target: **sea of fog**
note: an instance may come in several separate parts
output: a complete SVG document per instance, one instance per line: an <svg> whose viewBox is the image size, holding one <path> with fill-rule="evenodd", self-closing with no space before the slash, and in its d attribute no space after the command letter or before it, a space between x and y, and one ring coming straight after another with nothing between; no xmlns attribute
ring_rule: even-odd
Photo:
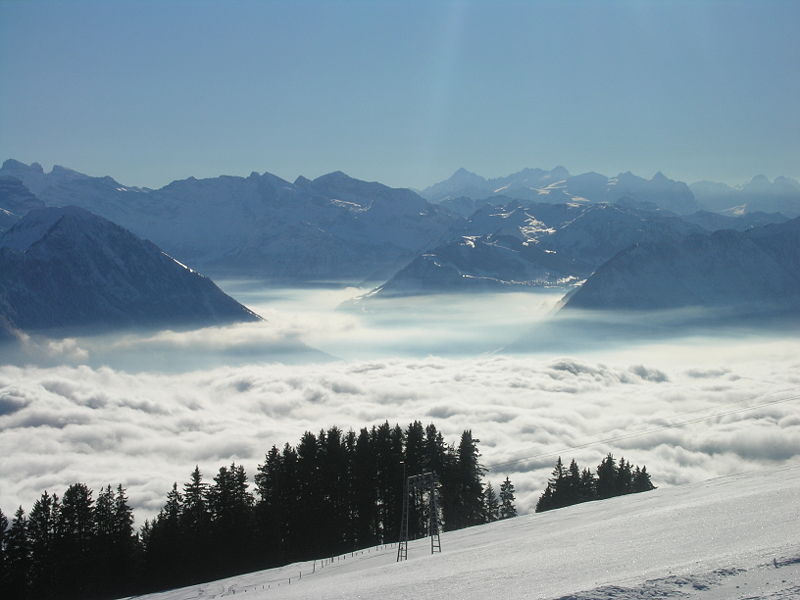
<svg viewBox="0 0 800 600"><path fill-rule="evenodd" d="M531 512L558 456L594 468L608 452L649 468L656 486L669 486L800 460L800 341L795 330L759 334L747 329L719 329L712 333L634 337L600 335L590 324L570 327L567 340L550 327L562 295L553 291L355 301L367 289L334 287L277 290L252 281L222 281L224 290L263 316L265 322L188 331L151 331L55 340L32 336L0 365L0 507L9 515L21 504L28 509L44 489L61 494L68 484L81 480L94 488L121 483L126 487L140 524L158 511L172 482L184 483L196 464L209 481L220 466L241 462L251 475L271 445L295 444L302 433L336 425L345 430L381 423L434 422L452 444L467 427L479 440L487 479L497 484L508 475L516 485L519 509Z"/></svg>

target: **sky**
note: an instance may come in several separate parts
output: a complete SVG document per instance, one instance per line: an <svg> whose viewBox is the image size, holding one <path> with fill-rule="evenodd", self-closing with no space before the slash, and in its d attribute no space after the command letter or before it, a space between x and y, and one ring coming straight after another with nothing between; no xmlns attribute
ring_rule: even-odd
<svg viewBox="0 0 800 600"><path fill-rule="evenodd" d="M563 165L575 173L592 170L611 175L627 170L649 177L657 171L688 182L705 179L741 184L757 173L800 177L799 37L800 4L790 0L658 1L498 1L494 2L340 1L266 1L0 0L0 158L67 166L92 175L111 175L126 185L159 187L175 179L268 171L290 180L301 174L313 177L335 170L394 186L424 188L463 167L486 176L501 176L523 168Z"/></svg>

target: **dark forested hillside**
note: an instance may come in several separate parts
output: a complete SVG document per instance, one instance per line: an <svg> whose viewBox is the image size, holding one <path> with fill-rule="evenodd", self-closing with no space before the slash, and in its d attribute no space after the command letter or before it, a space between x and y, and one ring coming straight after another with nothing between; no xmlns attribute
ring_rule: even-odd
<svg viewBox="0 0 800 600"><path fill-rule="evenodd" d="M484 487L478 442L469 431L464 431L457 446L447 444L435 425L414 421L405 429L387 423L346 433L334 426L317 434L307 431L296 445L272 446L258 467L252 488L242 465L221 466L208 482L196 466L185 483L172 486L158 515L134 532L132 514L123 486L101 488L96 498L84 483L72 484L61 497L45 490L27 515L20 506L7 528L8 518L0 514L0 579L5 598L100 599L169 588L295 561L327 557L398 540L403 494L403 476L433 471L437 476L440 512L436 517L446 531L515 516L513 484L507 479L501 484L499 499L491 485ZM427 517L420 498L413 497L410 502L409 538L425 537Z"/></svg>

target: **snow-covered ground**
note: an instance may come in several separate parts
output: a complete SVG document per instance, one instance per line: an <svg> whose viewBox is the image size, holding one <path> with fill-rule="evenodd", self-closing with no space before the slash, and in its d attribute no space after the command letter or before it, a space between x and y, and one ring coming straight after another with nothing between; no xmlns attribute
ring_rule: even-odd
<svg viewBox="0 0 800 600"><path fill-rule="evenodd" d="M301 563L147 596L150 600L184 600L246 594L250 599L368 599L397 600L410 598L476 600L496 599L625 600L663 598L702 598L706 600L760 599L783 600L800 598L800 466L794 465L736 474L701 482L571 507L443 534L441 554L431 555L426 538L409 544L409 561L397 565L393 546L375 548L321 562Z"/></svg>

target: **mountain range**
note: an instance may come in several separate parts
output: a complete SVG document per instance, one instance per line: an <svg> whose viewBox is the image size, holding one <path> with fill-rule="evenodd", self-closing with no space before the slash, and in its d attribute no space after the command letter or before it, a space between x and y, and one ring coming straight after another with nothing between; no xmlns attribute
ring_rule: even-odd
<svg viewBox="0 0 800 600"><path fill-rule="evenodd" d="M103 330L138 326L153 327L197 326L260 320L258 316L225 294L211 281L166 254L152 243L141 239L117 225L77 207L33 209L0 237L0 317L7 338L11 328L27 331L81 329Z"/></svg>
<svg viewBox="0 0 800 600"><path fill-rule="evenodd" d="M626 172L610 178L594 172L572 175L563 167L559 166L549 171L540 169L526 169L504 177L487 179L461 168L448 179L427 188L420 193L430 201L456 207L465 198L479 200L501 196L523 201L558 203L575 202L614 203L621 199L629 199L649 202L661 208L680 214L689 214L701 209L690 189L685 183L669 179L660 172L648 180Z"/></svg>
<svg viewBox="0 0 800 600"><path fill-rule="evenodd" d="M573 203L559 204L535 203L524 204L502 197L506 204L498 206L488 205L476 211L466 222L459 236L442 245L421 254L376 291L373 296L405 295L438 291L456 292L474 289L516 289L528 287L568 287L589 276L597 267L623 249L638 242L682 239L685 235L702 229L664 211L646 211L622 205Z"/></svg>
<svg viewBox="0 0 800 600"><path fill-rule="evenodd" d="M171 255L207 272L294 281L383 279L412 259L417 253L442 241L461 220L442 208L434 206L410 190L390 188L379 183L363 182L337 171L310 181L300 176L293 184L268 173L240 177L224 176L207 179L190 178L174 182L157 190L125 187L109 177L91 177L57 166L47 173L37 164L28 165L8 159L0 170L0 176L16 177L48 206L76 205L106 218L155 243Z"/></svg>
<svg viewBox="0 0 800 600"><path fill-rule="evenodd" d="M722 230L711 233L694 233L681 239L634 244L621 251L598 268L596 272L566 300L565 309L639 310L668 309L688 307L728 307L744 310L748 315L776 310L800 315L800 217L786 222L758 227L743 232Z"/></svg>
<svg viewBox="0 0 800 600"><path fill-rule="evenodd" d="M783 213L758 211L754 208L781 208L791 215L800 185L792 179L757 177L741 188L705 183L688 186L658 173L648 180L626 172L611 178L591 172L573 176L564 168L526 170L489 180L460 168L451 178L420 192L362 181L337 171L312 180L300 177L291 183L269 173L175 181L157 190L124 186L110 177L92 177L57 165L48 173L39 165L7 160L0 170L0 228L9 240L18 239L22 229L32 227L25 214L44 220L40 208L78 206L131 231L131 235L153 240L157 252L218 276L233 275L296 283L324 280L346 282L383 281L369 297L442 292L553 287L568 289L587 283L568 298L567 306L584 308L685 306L700 303L740 303L750 296L739 294L735 281L746 282L753 301L794 297L793 280L784 277L797 267L794 254L764 251L765 240L795 227ZM76 273L109 250L101 245L80 255L69 255L78 245L47 257L52 262L69 256ZM79 227L100 227L88 215L67 209L77 240ZM7 273L21 274L32 267L9 255ZM43 310L33 322L35 327L57 326L60 322L47 323ZM771 285L757 285L750 280L759 273L771 276ZM6 307L7 320L19 326L26 320ZM32 298L43 292L32 279L25 284ZM89 277L93 285L111 287L116 282ZM74 310L64 323L81 321ZM168 321L167 315L155 313L151 320ZM714 276L706 276L712 256L714 261ZM696 210L709 204L720 211ZM7 255L16 242L5 242ZM40 244L22 248L23 255Z"/></svg>
<svg viewBox="0 0 800 600"><path fill-rule="evenodd" d="M7 230L17 222L26 214L31 210L45 207L44 203L39 199L17 178L8 176L0 176L0 232Z"/></svg>
<svg viewBox="0 0 800 600"><path fill-rule="evenodd" d="M726 184L706 181L693 183L690 187L696 198L707 210L735 214L740 214L754 212L778 212L791 217L800 216L800 182L792 178L780 176L771 181L765 175L757 175L748 182L739 186L730 186Z"/></svg>

